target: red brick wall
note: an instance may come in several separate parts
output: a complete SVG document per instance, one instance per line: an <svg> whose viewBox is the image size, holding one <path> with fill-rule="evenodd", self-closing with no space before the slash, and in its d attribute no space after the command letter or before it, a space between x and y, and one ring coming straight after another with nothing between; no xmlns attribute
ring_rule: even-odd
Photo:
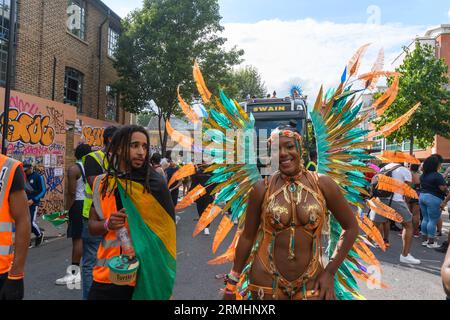
<svg viewBox="0 0 450 320"><path fill-rule="evenodd" d="M64 101L64 82L65 68L70 67L78 70L84 74L84 81L82 114L94 118L104 119L106 102L106 85L114 83L118 78L111 59L107 57L108 35L109 22L103 24L102 33L102 56L100 90L98 90L99 65L98 46L99 27L106 17L106 13L91 0L86 1L86 38L82 40L71 34L66 27L67 13L67 0L54 0L50 1L38 0L19 1L19 23L16 62L17 66L15 90L47 99L52 99L53 60L55 56L57 60L55 83L55 100L60 102ZM121 110L119 122L129 121L129 115L124 115ZM110 21L116 25L120 25L119 21L112 16ZM98 105L98 97L100 93L100 102Z"/></svg>

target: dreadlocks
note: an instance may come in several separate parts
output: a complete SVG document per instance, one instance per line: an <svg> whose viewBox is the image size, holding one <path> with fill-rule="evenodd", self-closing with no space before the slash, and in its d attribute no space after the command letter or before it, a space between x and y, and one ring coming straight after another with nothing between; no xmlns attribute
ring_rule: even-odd
<svg viewBox="0 0 450 320"><path fill-rule="evenodd" d="M114 183L111 189L108 188L109 184L110 183L104 183L100 193L104 197L107 192L112 192L117 186L118 178L127 178L126 189L128 191L128 179L131 178L130 173L134 170L131 164L130 157L130 146L133 133L138 132L142 133L146 136L147 142L147 146L149 146L149 137L147 132L143 127L135 125L128 125L122 127L113 135L111 143L107 147L106 152L109 165L108 166L106 172L105 181L107 182L111 179ZM138 177L144 180L143 182L144 190L150 193L150 175L152 170L154 170L150 164L149 159L149 149L147 151L143 166L138 171L143 174ZM120 166L121 162L125 164L125 172L121 171Z"/></svg>

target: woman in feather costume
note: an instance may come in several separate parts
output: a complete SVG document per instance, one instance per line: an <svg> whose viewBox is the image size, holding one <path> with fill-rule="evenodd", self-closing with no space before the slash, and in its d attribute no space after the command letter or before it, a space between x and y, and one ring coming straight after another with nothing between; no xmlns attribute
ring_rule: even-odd
<svg viewBox="0 0 450 320"><path fill-rule="evenodd" d="M337 185L330 177L305 170L302 158L304 148L300 134L292 126L284 126L276 129L271 136L271 140L279 138L279 170L267 179L258 181L250 194L245 226L238 242L233 268L227 279L227 286L224 293L224 299L235 299L235 287L240 280L242 271L247 263L251 266L247 268L249 282L246 294L247 298L260 299L335 299L334 282L335 274L351 248L358 234L358 223L348 203ZM326 266L322 263L322 228L327 220L328 209L344 229L340 239L330 260ZM260 245L252 248L258 235L262 238L257 241Z"/></svg>
<svg viewBox="0 0 450 320"><path fill-rule="evenodd" d="M176 209L185 208L203 195L210 184L217 185L212 192L215 196L214 202L205 209L194 230L194 237L218 217L222 216L213 240L212 249L214 253L238 221L237 228L232 242L224 253L208 262L213 265L234 262L231 272L226 277L225 299L366 299L360 294L357 279L363 281L372 288L387 288L382 281L380 264L369 247L375 243L384 251L386 247L379 231L362 210L366 204L380 215L396 220L398 213L381 203L378 198L370 198L364 173L376 171L367 167L363 161L375 159L364 149L376 143L367 139L368 134L390 136L408 121L420 103L395 120L382 126L376 133L359 127L366 117L360 115L361 108L360 95L367 89L373 88L380 77L393 77L394 81L389 89L373 103L372 108L380 117L388 108L397 96L399 73L382 71L384 54L381 50L371 72L358 76L359 66L368 45L363 45L355 54L345 68L338 87L324 92L321 86L310 115L316 138L317 172L306 172L302 160L304 149L302 138L293 126L280 127L271 134L272 147L280 158L271 157L280 170L268 179L262 180L252 149L253 144L243 138L230 137L229 132L240 132L244 136L255 133L255 120L252 114L247 114L236 100L228 98L220 87L218 96L213 95L207 87L198 64L194 63L193 76L207 113L201 120L178 92L180 107L191 123L202 123L203 143L197 146L192 138L174 130L167 120L166 128L172 140L184 147L208 155L210 159L204 172L211 172L212 176L203 186L199 185L187 194ZM379 186L380 190L408 189L401 181L387 181ZM326 266L322 262L321 234L324 229L328 238L326 253L329 261ZM195 174L195 165L189 164L179 170L177 180ZM352 89L354 83L360 83L360 89ZM201 147L212 142L216 147Z"/></svg>

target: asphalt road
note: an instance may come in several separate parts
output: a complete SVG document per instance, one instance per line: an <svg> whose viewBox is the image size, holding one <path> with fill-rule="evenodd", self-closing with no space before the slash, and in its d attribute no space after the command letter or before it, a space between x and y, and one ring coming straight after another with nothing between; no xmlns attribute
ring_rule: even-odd
<svg viewBox="0 0 450 320"><path fill-rule="evenodd" d="M390 232L391 248L384 252L376 248L374 252L382 265L382 281L388 285L389 289L369 289L365 283L360 283L362 294L368 299L374 299L401 300L405 299L418 300L443 300L444 296L440 278L440 268L444 258L444 254L422 247L420 239L413 239L412 255L422 260L422 264L418 266L400 265L399 260L401 244L401 237L395 232ZM208 265L207 261L214 257L211 250L213 236L220 219L212 223L210 237L200 233L195 239L191 237L196 223L193 219L197 217L195 207L191 206L179 214L181 218L177 226L177 276L174 289L174 299L181 300L214 300L222 298L219 291L223 286L223 280L215 277L229 271L231 264L214 266ZM25 299L60 300L81 299L81 290L64 286L55 286L54 281L64 275L67 267L70 262L71 248L71 242L63 237L56 237L51 239L40 247L30 249L26 268L25 293ZM233 238L231 233L219 248L217 254L223 253ZM445 214L444 234L439 240L445 240L449 229L448 214ZM61 230L54 229L50 231L51 226L46 226L46 234L58 234Z"/></svg>

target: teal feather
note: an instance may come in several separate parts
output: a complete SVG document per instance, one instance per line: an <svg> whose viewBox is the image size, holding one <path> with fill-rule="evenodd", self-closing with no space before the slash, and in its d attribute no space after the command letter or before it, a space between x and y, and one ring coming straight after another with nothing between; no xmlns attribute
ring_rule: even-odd
<svg viewBox="0 0 450 320"><path fill-rule="evenodd" d="M227 181L230 177L234 175L234 172L227 172L229 173L221 174L215 174L210 177L207 182L207 186L208 184L217 183L215 184L221 183Z"/></svg>
<svg viewBox="0 0 450 320"><path fill-rule="evenodd" d="M237 192L236 188L238 184L237 183L233 183L225 187L219 192L217 196L218 202L226 202L230 200L236 193Z"/></svg>
<svg viewBox="0 0 450 320"><path fill-rule="evenodd" d="M223 90L219 90L219 93L220 99L222 103L226 109L234 118L238 118L237 115L238 115L238 111L233 101L229 101L231 100L224 94Z"/></svg>
<svg viewBox="0 0 450 320"><path fill-rule="evenodd" d="M214 110L211 110L210 112L212 117L222 128L227 129L231 129L231 123L226 116Z"/></svg>

